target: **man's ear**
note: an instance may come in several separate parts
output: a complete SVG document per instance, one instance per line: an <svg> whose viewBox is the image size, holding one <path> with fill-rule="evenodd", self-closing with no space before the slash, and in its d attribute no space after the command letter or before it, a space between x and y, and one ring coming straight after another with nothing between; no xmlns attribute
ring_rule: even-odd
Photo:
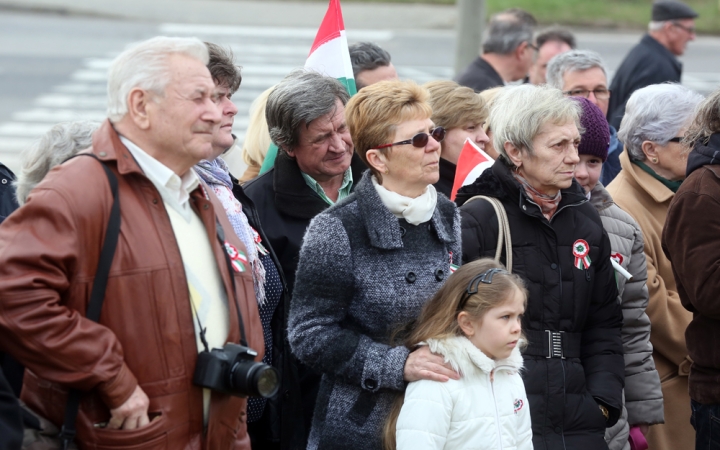
<svg viewBox="0 0 720 450"><path fill-rule="evenodd" d="M507 140L504 144L504 149L508 157L515 167L521 168L523 161L521 150L516 147Z"/></svg>
<svg viewBox="0 0 720 450"><path fill-rule="evenodd" d="M294 149L291 149L287 147L281 145L280 150L285 152L289 157L293 158L295 157L295 153Z"/></svg>
<svg viewBox="0 0 720 450"><path fill-rule="evenodd" d="M521 43L515 48L514 55L517 60L521 60L524 58L524 54L526 51L528 46L528 42L526 41Z"/></svg>
<svg viewBox="0 0 720 450"><path fill-rule="evenodd" d="M142 130L147 130L150 126L150 114L148 110L150 106L150 103L154 101L152 93L138 88L134 88L129 92L127 101L128 109L128 114L135 125Z"/></svg>
<svg viewBox="0 0 720 450"><path fill-rule="evenodd" d="M366 152L366 158L368 165L375 169L380 173L386 173L388 168L387 165L387 156L379 150L375 149L371 149Z"/></svg>

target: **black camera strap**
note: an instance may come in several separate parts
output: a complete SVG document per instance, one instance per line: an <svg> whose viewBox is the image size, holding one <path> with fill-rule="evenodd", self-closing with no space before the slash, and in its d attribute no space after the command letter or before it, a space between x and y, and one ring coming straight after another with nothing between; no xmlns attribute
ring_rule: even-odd
<svg viewBox="0 0 720 450"><path fill-rule="evenodd" d="M110 269L114 256L119 236L121 219L118 192L118 180L109 167L93 154L89 153L84 153L73 156L90 156L99 161L105 172L108 179L113 197L113 203L96 273L93 282L90 299L86 312L87 318L98 323L103 303ZM70 389L68 395L63 426L58 436L63 450L67 450L69 446L74 440L76 433L75 423L79 409L81 392L76 389Z"/></svg>
<svg viewBox="0 0 720 450"><path fill-rule="evenodd" d="M235 302L241 338L240 342L244 347L248 347L245 331L243 320L240 309L240 306L237 302L237 291L234 276L234 271L230 257L225 247L225 233L216 215L216 231L219 242L223 252L232 286L233 302Z"/></svg>

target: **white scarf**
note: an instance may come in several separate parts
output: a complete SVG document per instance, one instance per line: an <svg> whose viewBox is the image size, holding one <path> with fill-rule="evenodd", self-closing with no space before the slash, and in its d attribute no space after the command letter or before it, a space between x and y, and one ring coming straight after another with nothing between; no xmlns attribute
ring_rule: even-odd
<svg viewBox="0 0 720 450"><path fill-rule="evenodd" d="M409 223L416 226L430 220L436 207L437 199L437 192L433 185L428 185L423 194L415 198L406 197L394 192L390 191L381 185L377 183L376 177L372 176L372 182L383 204L398 218L403 218Z"/></svg>

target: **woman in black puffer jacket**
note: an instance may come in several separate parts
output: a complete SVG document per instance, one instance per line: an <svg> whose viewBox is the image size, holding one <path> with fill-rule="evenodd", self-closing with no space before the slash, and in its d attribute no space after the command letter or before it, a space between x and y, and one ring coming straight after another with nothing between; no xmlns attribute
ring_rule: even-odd
<svg viewBox="0 0 720 450"><path fill-rule="evenodd" d="M622 317L610 256L610 242L598 215L573 177L575 166L579 161L577 148L580 138L578 127L580 110L577 104L553 88L525 85L506 89L497 97L490 114L490 126L494 131L494 145L502 156L472 184L459 190L457 201L461 207L463 262L495 255L498 233L497 217L492 206L485 200L467 201L477 194L499 199L507 212L512 240L513 271L527 282L529 297L522 325L530 343L524 354L524 380L531 410L534 449L538 450L573 449L594 450L607 449L603 431L618 420L621 411L624 370L621 330Z"/></svg>

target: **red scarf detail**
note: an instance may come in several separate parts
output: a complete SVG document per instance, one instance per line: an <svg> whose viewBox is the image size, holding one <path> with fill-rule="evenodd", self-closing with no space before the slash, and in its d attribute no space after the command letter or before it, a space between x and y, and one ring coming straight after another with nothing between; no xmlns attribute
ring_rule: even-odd
<svg viewBox="0 0 720 450"><path fill-rule="evenodd" d="M516 172L513 172L513 176L521 185L532 202L536 203L540 208L541 212L548 221L550 220L557 210L561 197L561 193L559 190L555 196L548 195L539 191L530 185L526 179Z"/></svg>

